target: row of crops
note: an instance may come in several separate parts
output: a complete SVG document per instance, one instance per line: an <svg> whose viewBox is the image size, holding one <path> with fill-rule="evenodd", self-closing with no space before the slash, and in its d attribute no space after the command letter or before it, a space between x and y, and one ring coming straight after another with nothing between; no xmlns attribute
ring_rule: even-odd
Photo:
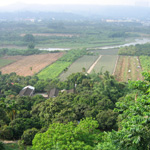
<svg viewBox="0 0 150 150"><path fill-rule="evenodd" d="M117 55L118 49L117 49L89 50L88 52L84 49L80 50L71 50L68 52L62 57L57 61L50 65L45 68L40 72L37 75L40 79L44 79L51 78L51 79L58 78L63 81L64 80L70 75L73 73L80 72L91 73L95 72L96 73L103 73L106 71L108 71L115 76L118 81L123 81L125 82L129 80L142 80L142 71L150 71L150 56L138 56L140 57L134 56L119 56ZM0 68L9 65L9 64L14 62L16 60L6 59L2 59L1 57L0 62Z"/></svg>
<svg viewBox="0 0 150 150"><path fill-rule="evenodd" d="M125 82L129 80L142 80L143 78L141 72L142 74L142 68L140 62L139 57L135 56L120 56L119 58L115 72L116 79L119 81L123 81Z"/></svg>

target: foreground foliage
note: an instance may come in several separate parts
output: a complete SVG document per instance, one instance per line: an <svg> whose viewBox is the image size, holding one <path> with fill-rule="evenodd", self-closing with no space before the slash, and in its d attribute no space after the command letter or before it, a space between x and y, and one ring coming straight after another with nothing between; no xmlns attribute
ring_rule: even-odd
<svg viewBox="0 0 150 150"><path fill-rule="evenodd" d="M53 149L66 150L64 149L73 150L92 150L94 146L98 143L99 139L99 132L95 129L99 126L98 125L97 121L90 119L92 118L88 118L84 120L81 120L78 125L76 125L71 122L70 122L67 124L61 124L57 123L51 124L49 128L45 133L41 133L36 135L33 141L33 150L38 150Z"/></svg>
<svg viewBox="0 0 150 150"><path fill-rule="evenodd" d="M1 141L0 144L0 150L5 150L4 145Z"/></svg>
<svg viewBox="0 0 150 150"><path fill-rule="evenodd" d="M106 135L104 138L104 142L99 144L99 150L104 149L104 150L112 148L112 149L123 150L149 150L150 148L150 141L149 143L150 137L149 139L150 131L150 111L149 113L150 105L150 74L148 73L144 73L145 81L140 81L132 82L130 83L131 87L134 91L119 102L115 105L117 105L118 109L116 110L120 112L119 118L120 122L120 130L118 131L114 131L110 133L106 133Z"/></svg>
<svg viewBox="0 0 150 150"><path fill-rule="evenodd" d="M113 111L115 107L115 104L118 100L121 97L125 94L126 90L126 85L122 83L118 83L107 71L104 75L96 74L86 75L83 73L77 73L70 75L66 81L62 82L57 79L53 80L39 80L36 76L32 77L22 77L18 76L14 73L7 75L1 75L0 78L2 78L1 83L1 93L2 91L0 102L0 138L6 140L20 139L22 136L22 143L26 144L30 144L35 134L32 129L33 127L35 131L41 132L45 132L48 128L50 124L57 123L61 123L66 124L70 122L76 123L80 120L89 117L95 118L98 124L98 129L107 131L111 131L113 129L117 130L117 119L118 113ZM31 85L36 87L37 91L43 91L44 88L47 91L54 88L58 88L59 90L68 89L66 90L74 89L75 93L60 92L58 96L53 98L46 99L40 95L36 95L32 97L26 97L28 96L21 97L17 95L23 87L17 86L15 85L27 85Z"/></svg>

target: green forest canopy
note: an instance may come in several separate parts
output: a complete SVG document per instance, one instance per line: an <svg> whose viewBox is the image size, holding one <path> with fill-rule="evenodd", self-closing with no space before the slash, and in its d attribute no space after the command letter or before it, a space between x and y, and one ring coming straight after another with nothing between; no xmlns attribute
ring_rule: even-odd
<svg viewBox="0 0 150 150"><path fill-rule="evenodd" d="M121 150L135 150L139 149L144 150L149 150L149 111L150 73L143 73L145 80L143 81L129 81L129 83L121 83L116 81L114 77L107 72L103 74L97 73L90 74L80 73L75 73L69 76L66 81L60 81L57 79L53 79L42 80L35 76L31 77L29 76L25 77L16 75L16 73L6 74L0 74L0 92L1 90L0 99L0 138L4 140L16 140L21 139L21 143L24 145L33 145L32 149L41 149L45 150L46 148L55 149L66 149L67 146L70 150L74 149L101 150L113 149ZM31 85L36 88L37 92L45 92L55 87L60 90L67 89L73 89L77 85L75 93L60 92L57 97L46 99L40 95L36 95L32 97L20 97L18 94L22 88L27 85Z"/></svg>

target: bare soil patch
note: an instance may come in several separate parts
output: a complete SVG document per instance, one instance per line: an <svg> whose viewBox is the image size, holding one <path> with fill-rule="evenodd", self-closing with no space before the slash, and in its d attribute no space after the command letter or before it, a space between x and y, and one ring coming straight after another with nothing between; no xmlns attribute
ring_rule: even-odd
<svg viewBox="0 0 150 150"><path fill-rule="evenodd" d="M31 76L38 72L47 66L53 63L54 62L64 54L63 52L60 53L43 54L37 55L25 56L20 58L20 60L18 56L16 56L19 60L7 66L0 69L3 74L7 73L8 74L12 72L16 72L16 74L23 76ZM12 56L8 57L11 58L11 57ZM12 57L13 59L13 56Z"/></svg>
<svg viewBox="0 0 150 150"><path fill-rule="evenodd" d="M114 70L112 75L114 75L116 70L119 57L118 55L117 58L115 65Z"/></svg>
<svg viewBox="0 0 150 150"><path fill-rule="evenodd" d="M17 142L19 141L9 141L3 140L5 141L1 141L5 144L19 143Z"/></svg>

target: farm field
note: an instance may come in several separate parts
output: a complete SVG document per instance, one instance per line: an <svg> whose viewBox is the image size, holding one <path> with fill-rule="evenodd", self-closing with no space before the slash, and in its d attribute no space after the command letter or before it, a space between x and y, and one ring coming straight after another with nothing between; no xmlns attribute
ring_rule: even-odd
<svg viewBox="0 0 150 150"><path fill-rule="evenodd" d="M118 53L119 49L117 48L115 49L99 49L93 50L90 52L96 53L94 54L105 55L118 55Z"/></svg>
<svg viewBox="0 0 150 150"><path fill-rule="evenodd" d="M98 73L102 71L103 74L105 71L109 71L111 75L113 73L117 59L118 56L116 55L103 55L99 61L97 63L93 69L93 71L91 73L94 71L94 72Z"/></svg>
<svg viewBox="0 0 150 150"><path fill-rule="evenodd" d="M141 74L142 70L140 65L139 58L134 56L119 56L118 62L117 65L115 72L116 79L119 81L121 81L125 82L129 80L142 80L143 78Z"/></svg>
<svg viewBox="0 0 150 150"><path fill-rule="evenodd" d="M20 59L17 61L11 64L0 69L0 70L3 74L8 73L8 74L12 72L16 72L16 74L24 76L31 76L35 74L36 73L37 73L44 68L49 65L56 61L58 58L62 57L64 53L53 53L49 54L45 54L37 55L25 56L21 58L23 59Z"/></svg>
<svg viewBox="0 0 150 150"><path fill-rule="evenodd" d="M140 61L143 71L150 71L150 56L141 56L139 57Z"/></svg>
<svg viewBox="0 0 150 150"><path fill-rule="evenodd" d="M98 57L99 56L88 56L86 55L82 57L77 60L69 67L67 71L61 74L60 77L61 80L65 80L68 76L72 74L72 73L81 72L82 72L84 67L86 70L87 71L90 67L96 60Z"/></svg>

